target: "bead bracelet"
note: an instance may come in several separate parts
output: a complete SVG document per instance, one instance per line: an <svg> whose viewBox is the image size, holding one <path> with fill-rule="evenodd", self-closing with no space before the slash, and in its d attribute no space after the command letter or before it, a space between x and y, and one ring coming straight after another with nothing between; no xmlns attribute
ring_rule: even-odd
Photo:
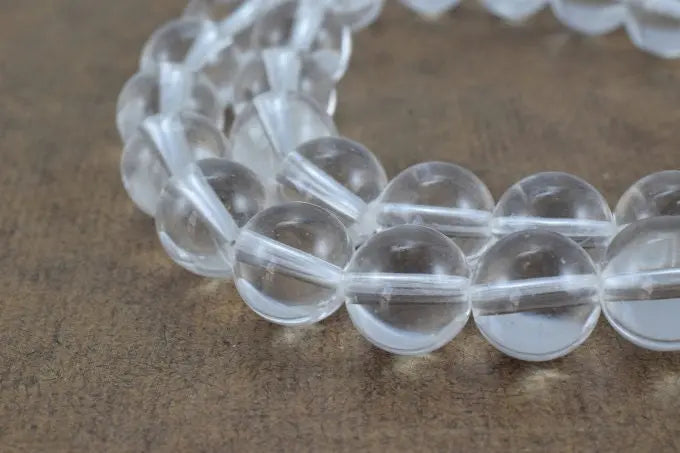
<svg viewBox="0 0 680 453"><path fill-rule="evenodd" d="M389 181L378 158L361 144L339 136L331 117L336 101L334 86L346 69L351 47L350 24L367 23L365 13L352 15L352 7L376 2L328 2L316 0L247 0L219 22L191 19L172 22L153 34L142 53L141 70L124 87L119 98L117 124L125 145L121 162L122 183L137 206L155 219L159 239L171 259L190 271L207 277L232 278L244 302L260 316L281 325L305 325L323 320L344 304L356 329L375 346L400 355L423 354L444 346L462 330L471 313L479 330L492 345L514 358L537 361L563 356L584 342L593 330L602 310L615 330L637 345L656 350L680 350L680 171L665 171L642 178L623 194L613 213L597 189L576 176L557 172L536 173L515 184L496 203L484 183L470 171L451 163L429 162L413 165ZM233 115L228 140L222 133L226 106ZM192 2L191 12L199 5L216 9L221 3Z"/></svg>

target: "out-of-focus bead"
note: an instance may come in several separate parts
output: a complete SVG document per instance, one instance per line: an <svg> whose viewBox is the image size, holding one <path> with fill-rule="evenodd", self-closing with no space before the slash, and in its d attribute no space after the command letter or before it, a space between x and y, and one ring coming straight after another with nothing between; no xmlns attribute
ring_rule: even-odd
<svg viewBox="0 0 680 453"><path fill-rule="evenodd" d="M615 208L615 217L617 225L621 227L633 222L647 218L661 216L680 216L680 170L668 170L659 172L643 177L632 185L621 197Z"/></svg>
<svg viewBox="0 0 680 453"><path fill-rule="evenodd" d="M417 13L426 17L435 18L446 12L446 11L455 7L460 3L460 0L400 0L402 4L417 12Z"/></svg>
<svg viewBox="0 0 680 453"><path fill-rule="evenodd" d="M626 9L623 1L619 0L551 0L551 4L554 15L561 22L568 27L581 33L589 35L598 35L610 32L614 30L623 24L626 17Z"/></svg>
<svg viewBox="0 0 680 453"><path fill-rule="evenodd" d="M528 18L536 13L547 5L548 0L481 0L482 5L493 14L501 18L511 22L518 22Z"/></svg>
<svg viewBox="0 0 680 453"><path fill-rule="evenodd" d="M407 355L424 354L439 348L454 338L464 326L469 318L470 306L467 296L468 282L468 267L463 253L453 242L435 230L417 225L401 225L381 232L369 239L355 254L347 268L344 283L347 309L354 325L366 339L380 348L393 353Z"/></svg>
<svg viewBox="0 0 680 453"><path fill-rule="evenodd" d="M533 361L550 360L567 354L586 340L595 326L600 313L598 293L598 277L594 264L586 252L570 239L552 232L541 230L530 230L511 234L501 239L488 249L480 259L472 279L471 298L474 319L480 331L493 346L506 354L519 359Z"/></svg>
<svg viewBox="0 0 680 453"><path fill-rule="evenodd" d="M379 17L384 5L384 0L334 0L329 2L328 6L332 14L343 24L355 31L359 30L371 24Z"/></svg>
<svg viewBox="0 0 680 453"><path fill-rule="evenodd" d="M676 0L628 0L627 5L629 12L626 27L632 42L641 49L664 58L680 58L680 3Z"/></svg>
<svg viewBox="0 0 680 453"><path fill-rule="evenodd" d="M264 318L278 324L289 325L309 324L322 320L337 310L344 300L340 288L344 268L352 256L353 246L344 226L337 218L322 208L306 203L294 202L275 206L262 211L250 220L241 231L235 245L234 276L237 289L247 305Z"/></svg>

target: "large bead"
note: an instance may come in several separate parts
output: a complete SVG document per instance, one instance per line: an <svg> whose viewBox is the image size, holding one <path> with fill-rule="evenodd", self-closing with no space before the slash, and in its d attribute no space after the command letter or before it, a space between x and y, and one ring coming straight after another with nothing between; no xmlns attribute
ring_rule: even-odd
<svg viewBox="0 0 680 453"><path fill-rule="evenodd" d="M241 231L235 245L234 276L237 289L247 305L264 318L276 323L286 325L298 325L314 323L327 317L342 305L343 299L340 287L344 268L351 258L353 250L352 242L345 228L337 218L322 208L306 203L294 202L275 206L261 212L251 219Z"/></svg>
<svg viewBox="0 0 680 453"><path fill-rule="evenodd" d="M495 15L511 22L519 22L535 14L544 7L545 7L549 0L481 0L481 2L485 8Z"/></svg>
<svg viewBox="0 0 680 453"><path fill-rule="evenodd" d="M222 133L206 118L189 112L185 112L167 116L159 115L148 118L126 144L121 159L121 175L124 186L130 197L139 208L150 216L155 214L159 194L170 176L195 160L213 157L225 157L229 155L230 145Z"/></svg>
<svg viewBox="0 0 680 453"><path fill-rule="evenodd" d="M680 58L680 3L676 0L628 0L627 4L628 10L628 18L626 26L629 35L634 44L641 49L664 58Z"/></svg>
<svg viewBox="0 0 680 453"><path fill-rule="evenodd" d="M610 239L614 235L616 230L611 211L604 197L591 185L578 177L566 173L556 172L545 172L532 175L511 186L499 200L493 214L492 231L497 238L513 232L536 228L557 232L571 238L589 252L595 261L599 262Z"/></svg>
<svg viewBox="0 0 680 453"><path fill-rule="evenodd" d="M210 277L230 277L232 272L231 248L238 234L238 230L253 216L265 207L266 197L264 188L250 170L240 164L224 159L203 159L169 180L162 192L157 206L155 218L157 232L163 246L168 254L173 260L186 269L197 274Z"/></svg>
<svg viewBox="0 0 680 453"><path fill-rule="evenodd" d="M626 7L623 1L617 0L551 0L551 4L553 12L557 19L569 28L588 35L598 35L610 32L614 30L623 24L626 17Z"/></svg>
<svg viewBox="0 0 680 453"><path fill-rule="evenodd" d="M475 259L487 244L490 238L490 232L488 226L494 204L493 198L485 184L471 172L454 164L442 162L425 162L410 167L403 171L390 182L379 199L376 206L378 224L387 227L403 224L422 224L438 230L456 242L469 259Z"/></svg>
<svg viewBox="0 0 680 453"><path fill-rule="evenodd" d="M616 224L622 227L630 223L650 217L665 216L680 216L680 170L669 170L655 173L644 177L632 185L621 197L615 209Z"/></svg>
<svg viewBox="0 0 680 453"><path fill-rule="evenodd" d="M406 355L423 354L438 349L453 339L465 325L469 317L470 307L466 292L468 287L468 267L463 253L453 242L435 230L417 225L402 225L384 231L370 238L355 254L346 270L345 281L346 306L353 323L363 336L376 346L393 353Z"/></svg>
<svg viewBox="0 0 680 453"><path fill-rule="evenodd" d="M617 235L607 249L606 262L602 274L602 300L604 312L611 325L624 337L639 346L655 350L680 350L680 216L650 218L632 223Z"/></svg>
<svg viewBox="0 0 680 453"><path fill-rule="evenodd" d="M472 280L471 299L474 318L479 330L492 345L506 354L523 360L536 361L550 360L565 355L585 341L595 326L600 313L598 294L598 276L594 265L588 254L570 239L552 232L541 230L529 230L508 235L494 244L480 259Z"/></svg>
<svg viewBox="0 0 680 453"><path fill-rule="evenodd" d="M405 5L420 14L427 17L438 17L446 11L455 7L460 3L460 0L399 0Z"/></svg>

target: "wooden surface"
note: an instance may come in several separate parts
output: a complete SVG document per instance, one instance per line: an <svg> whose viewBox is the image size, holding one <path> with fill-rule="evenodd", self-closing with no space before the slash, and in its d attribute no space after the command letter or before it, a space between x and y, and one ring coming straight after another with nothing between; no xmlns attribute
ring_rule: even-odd
<svg viewBox="0 0 680 453"><path fill-rule="evenodd" d="M353 330L345 312L307 329L285 329L266 323L244 307L231 283L200 279L172 264L160 248L150 220L135 210L121 186L118 169L121 148L114 126L114 102L124 81L135 71L139 50L153 29L181 11L182 0L3 0L0 5L0 142L2 162L0 173L0 445L1 451L382 451L680 451L680 354L647 352L624 341L602 319L588 343L565 358L544 364L525 364L502 356L483 340L472 323L450 345L423 358L397 358L371 347ZM565 170L589 179L613 203L631 182L652 171L678 167L680 160L680 62L661 61L634 50L622 32L598 39L585 39L563 30L547 12L520 29L507 26L468 5L434 23L427 23L392 3L378 24L357 36L351 70L339 86L340 102L337 123L344 134L365 143L379 155L391 175L417 161L440 158L462 164L483 177L496 197L513 181L540 170Z"/></svg>

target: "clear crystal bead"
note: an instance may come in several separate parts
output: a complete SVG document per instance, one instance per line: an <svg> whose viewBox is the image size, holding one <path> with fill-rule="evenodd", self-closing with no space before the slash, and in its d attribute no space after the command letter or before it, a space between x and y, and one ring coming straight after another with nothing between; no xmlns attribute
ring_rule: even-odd
<svg viewBox="0 0 680 453"><path fill-rule="evenodd" d="M570 28L579 32L589 35L598 35L610 32L622 25L626 17L626 11L625 6L621 0L551 0L551 4L554 15L561 22Z"/></svg>
<svg viewBox="0 0 680 453"><path fill-rule="evenodd" d="M460 0L400 0L402 4L410 8L420 14L427 17L436 17L457 6L460 2Z"/></svg>
<svg viewBox="0 0 680 453"><path fill-rule="evenodd" d="M669 170L655 173L644 177L632 185L621 197L615 209L615 216L618 227L622 227L630 223L647 218L661 216L680 216L680 170Z"/></svg>
<svg viewBox="0 0 680 453"><path fill-rule="evenodd" d="M384 5L384 0L335 0L328 3L332 14L337 17L338 21L356 31L361 29L371 24L379 17Z"/></svg>
<svg viewBox="0 0 680 453"><path fill-rule="evenodd" d="M629 15L626 25L629 36L636 46L655 55L666 58L680 58L680 1L676 0L628 0Z"/></svg>
<svg viewBox="0 0 680 453"><path fill-rule="evenodd" d="M493 14L511 22L518 22L528 18L536 13L548 3L548 0L481 0L482 5Z"/></svg>

